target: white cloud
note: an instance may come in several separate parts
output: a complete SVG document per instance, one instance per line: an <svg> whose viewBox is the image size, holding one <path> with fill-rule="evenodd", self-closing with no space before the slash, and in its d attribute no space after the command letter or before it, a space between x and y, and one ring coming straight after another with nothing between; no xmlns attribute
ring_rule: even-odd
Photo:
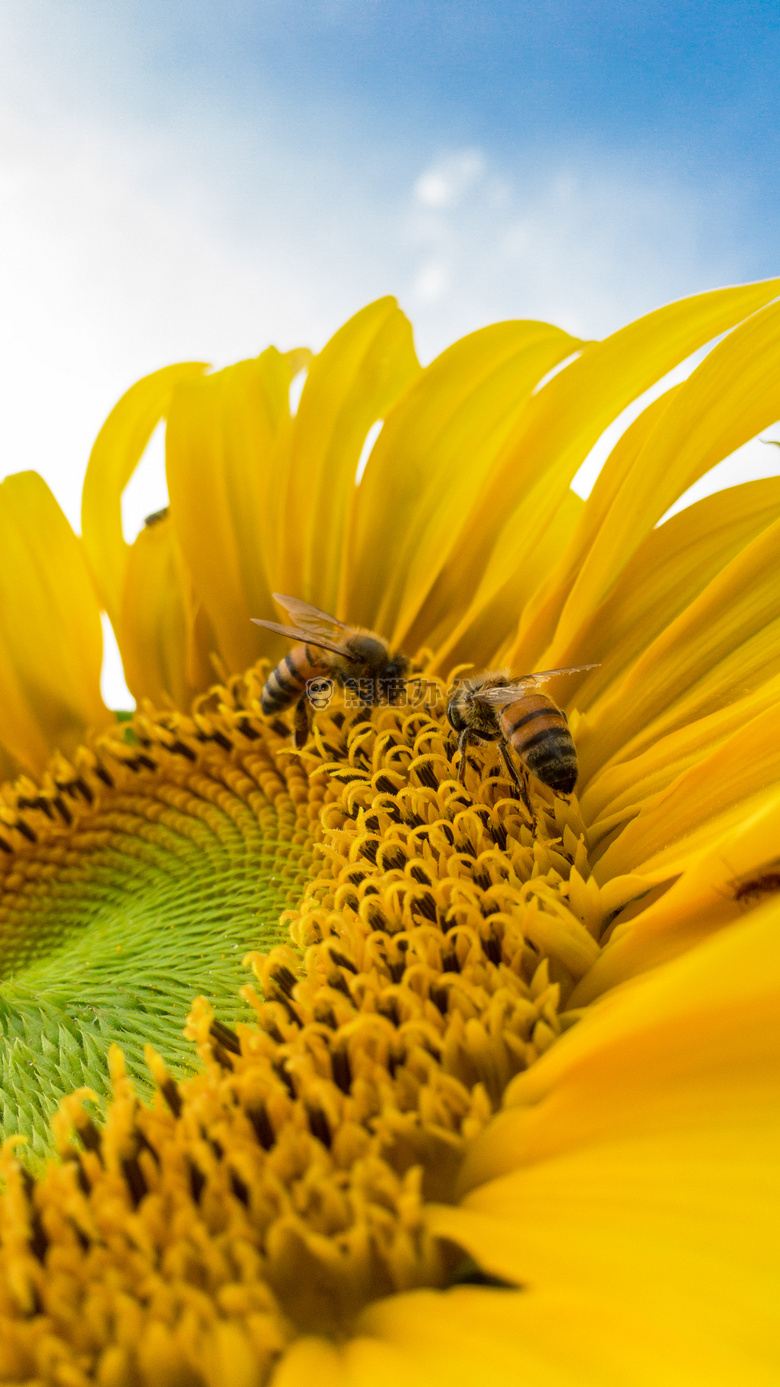
<svg viewBox="0 0 780 1387"><path fill-rule="evenodd" d="M444 209L454 207L481 181L485 168L485 156L479 149L464 149L443 158L423 172L414 183L414 192L417 199L423 206L434 209Z"/></svg>
<svg viewBox="0 0 780 1387"><path fill-rule="evenodd" d="M413 298L420 304L430 304L435 302L447 292L450 278L447 266L442 261L429 261L420 267L413 284L412 289Z"/></svg>

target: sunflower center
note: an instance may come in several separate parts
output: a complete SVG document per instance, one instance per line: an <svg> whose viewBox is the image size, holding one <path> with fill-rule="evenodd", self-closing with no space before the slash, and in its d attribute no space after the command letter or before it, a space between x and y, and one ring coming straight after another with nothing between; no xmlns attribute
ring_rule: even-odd
<svg viewBox="0 0 780 1387"><path fill-rule="evenodd" d="M175 833L169 806L207 826L208 838L193 834L196 854L213 858L249 806L258 835L299 840L299 855L312 835L320 866L286 920L290 941L250 955L259 987L243 986L244 1019L220 997L197 1001L186 1033L198 1046L203 1072L178 1084L161 1057L147 1052L159 1093L151 1108L138 1101L115 1056L115 1093L102 1134L74 1094L57 1120L64 1165L20 1193L8 1252L3 1263L7 1294L22 1316L41 1303L63 1343L79 1338L86 1364L119 1383L101 1364L119 1344L128 1381L142 1371L147 1343L196 1374L211 1318L232 1325L262 1378L290 1338L302 1333L345 1333L369 1300L414 1287L452 1285L464 1255L428 1232L426 1203L454 1201L459 1170L469 1144L496 1112L512 1077L533 1063L578 1016L566 1010L567 997L595 959L605 914L599 889L589 876L585 834L576 803L538 785L527 807L488 747L468 767L465 787L458 783L443 695L422 708L349 709L336 702L318 714L303 754L256 715L261 676L250 676L217 695L193 722L171 716L133 721L134 734L157 769L143 792L155 807L140 818ZM136 748L112 746L114 789L103 813L130 815ZM64 1256L70 1269L67 1296L42 1271ZM131 1334L118 1329L129 1293L140 1317ZM182 916L193 908L182 884L191 860L169 888L182 894ZM248 831L240 835L242 872L255 870L258 859L245 851ZM259 933L239 908L237 929L246 941ZM205 765L198 730L222 756ZM197 749L196 766L173 743Z"/></svg>

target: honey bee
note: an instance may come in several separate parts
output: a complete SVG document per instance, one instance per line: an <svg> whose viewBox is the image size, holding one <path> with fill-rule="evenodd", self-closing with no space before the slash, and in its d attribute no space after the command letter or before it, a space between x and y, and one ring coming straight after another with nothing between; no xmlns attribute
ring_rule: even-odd
<svg viewBox="0 0 780 1387"><path fill-rule="evenodd" d="M261 707L264 714L273 716L296 702L294 718L294 744L300 750L309 734L306 685L316 680L314 697L318 706L327 706L327 694L323 697L322 683L329 680L352 689L366 706L392 700L405 682L410 660L400 652L391 654L384 638L367 629L349 626L330 615L294 597L272 594L296 625L287 626L260 619L251 619L258 625L297 642L270 674L262 690Z"/></svg>
<svg viewBox="0 0 780 1387"><path fill-rule="evenodd" d="M530 773L559 794L570 795L577 781L578 768L575 746L564 714L548 696L535 692L536 686L556 676L594 669L596 664L537 672L519 679L512 679L502 674L489 672L462 682L448 703L447 712L450 723L457 733L460 756L458 780L464 782L468 741L497 741L499 754L508 773L528 805L528 796L509 752L509 747L517 755L524 773Z"/></svg>

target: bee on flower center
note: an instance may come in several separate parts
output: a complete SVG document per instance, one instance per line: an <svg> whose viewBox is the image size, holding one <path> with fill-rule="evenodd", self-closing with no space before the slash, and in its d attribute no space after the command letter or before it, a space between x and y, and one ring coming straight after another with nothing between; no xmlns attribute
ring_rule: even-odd
<svg viewBox="0 0 780 1387"><path fill-rule="evenodd" d="M517 756L524 775L532 774L559 794L569 795L575 787L578 771L576 751L565 715L548 696L535 692L536 686L556 676L594 669L596 664L537 672L516 680L492 671L461 682L450 698L447 710L449 721L457 734L460 757L458 776L460 783L464 782L467 749L470 741L498 742L498 751L508 774L528 804L527 788L521 781L510 752Z"/></svg>
<svg viewBox="0 0 780 1387"><path fill-rule="evenodd" d="M296 625L289 626L254 618L254 623L297 642L270 674L262 690L261 707L264 714L272 717L296 703L294 718L294 744L300 750L309 736L309 717L307 704L310 698L316 707L328 706L328 681L347 687L367 706L394 702L405 685L409 659L401 652L390 653L386 639L361 627L350 627L336 618L298 599L280 594L272 595Z"/></svg>

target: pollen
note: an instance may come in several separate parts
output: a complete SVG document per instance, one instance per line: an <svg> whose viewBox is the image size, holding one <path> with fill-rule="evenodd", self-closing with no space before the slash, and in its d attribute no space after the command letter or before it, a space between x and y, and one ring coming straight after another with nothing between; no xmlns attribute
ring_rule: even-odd
<svg viewBox="0 0 780 1387"><path fill-rule="evenodd" d="M505 1088L579 1018L566 1000L594 959L616 899L590 878L586 834L576 803L539 785L527 806L489 749L473 757L459 785L453 738L444 715L444 688L430 683L431 701L421 708L348 708L337 701L314 717L311 739L299 755L284 729L259 717L260 673L213 692L189 719L177 714L135 716L131 742L103 739L68 774L81 776L90 793L78 808L81 835L106 835L113 816L137 812L141 793L148 822L172 803L207 824L215 805L235 821L236 805L251 805L258 823L270 803L315 857L296 905L282 915L289 938L246 956L255 978L240 989L247 1019L233 1021L204 996L195 1001L185 1032L201 1071L183 1079L150 1046L145 1053L155 1092L144 1102L116 1045L109 1056L114 1093L104 1122L96 1116L97 1093L83 1088L63 1100L53 1122L60 1159L35 1180L23 1167L13 1138L5 1147L0 1260L0 1380L116 1384L264 1382L289 1341L304 1333L348 1334L361 1308L378 1297L420 1286L443 1287L456 1281L465 1255L427 1229L426 1205L454 1201L458 1172L469 1144L500 1107ZM39 880L44 856L63 844L56 818L38 804L25 821L37 836L19 880ZM65 794L61 776L38 796Z"/></svg>

